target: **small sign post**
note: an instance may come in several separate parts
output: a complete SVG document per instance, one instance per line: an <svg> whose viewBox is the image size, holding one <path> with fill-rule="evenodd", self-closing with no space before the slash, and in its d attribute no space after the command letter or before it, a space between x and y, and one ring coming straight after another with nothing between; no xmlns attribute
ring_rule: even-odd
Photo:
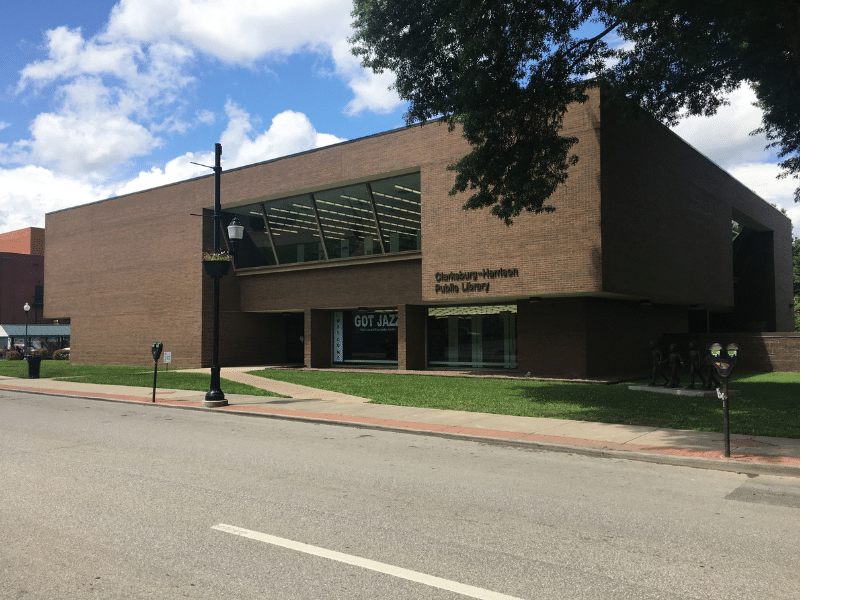
<svg viewBox="0 0 850 600"><path fill-rule="evenodd" d="M157 376L158 361L161 356L163 348L163 342L154 342L151 347L152 356L155 362L154 378L153 383L153 387L152 402L155 403L156 382Z"/></svg>
<svg viewBox="0 0 850 600"><path fill-rule="evenodd" d="M168 371L168 366L171 362L171 357L172 353L170 352L164 352L163 355L164 363L166 366L166 371Z"/></svg>

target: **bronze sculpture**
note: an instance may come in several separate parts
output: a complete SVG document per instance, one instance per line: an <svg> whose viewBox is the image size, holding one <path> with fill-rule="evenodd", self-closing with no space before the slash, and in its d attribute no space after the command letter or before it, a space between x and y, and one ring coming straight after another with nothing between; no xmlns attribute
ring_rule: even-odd
<svg viewBox="0 0 850 600"><path fill-rule="evenodd" d="M681 365L683 365L683 360L681 356L678 352L678 348L677 344L670 344L670 351L668 359L671 376L670 382L664 386L670 388L680 387L679 386L681 382L678 376L678 370Z"/></svg>
<svg viewBox="0 0 850 600"><path fill-rule="evenodd" d="M656 380L659 375L665 379L665 385L669 381L665 374L662 366L665 361L663 360L663 356L655 341L651 341L650 343L652 367L652 380L649 385L654 386L662 384L656 384Z"/></svg>
<svg viewBox="0 0 850 600"><path fill-rule="evenodd" d="M689 344L689 360L688 364L690 369L691 379L688 389L695 389L695 379L698 375L702 382L702 387L705 387L706 381L701 372L702 366L702 361L698 351L698 347L697 342L691 341Z"/></svg>

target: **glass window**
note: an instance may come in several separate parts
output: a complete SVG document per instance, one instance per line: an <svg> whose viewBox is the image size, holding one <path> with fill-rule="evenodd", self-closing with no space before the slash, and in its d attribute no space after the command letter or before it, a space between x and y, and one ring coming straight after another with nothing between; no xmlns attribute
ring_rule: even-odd
<svg viewBox="0 0 850 600"><path fill-rule="evenodd" d="M342 258L375 254L381 254L381 249L371 204L365 184L314 193L316 208L325 238L329 258Z"/></svg>
<svg viewBox="0 0 850 600"><path fill-rule="evenodd" d="M324 259L324 252L310 197L307 194L268 202L264 205L275 250L279 264L289 264L315 261Z"/></svg>
<svg viewBox="0 0 850 600"><path fill-rule="evenodd" d="M387 253L421 250L421 205L420 178L419 173L375 182L371 184L372 193L385 243Z"/></svg>
<svg viewBox="0 0 850 600"><path fill-rule="evenodd" d="M233 208L223 211L222 224L226 227L235 215L245 228L244 237L237 248L236 268L296 263L379 254L421 250L421 197L419 172L386 179Z"/></svg>
<svg viewBox="0 0 850 600"><path fill-rule="evenodd" d="M429 308L428 325L428 358L429 366L442 366L476 368L517 368L516 341L516 305L502 305L498 306L449 307Z"/></svg>
<svg viewBox="0 0 850 600"><path fill-rule="evenodd" d="M334 316L334 363L398 364L398 312L393 310L357 310L355 311L337 311Z"/></svg>
<svg viewBox="0 0 850 600"><path fill-rule="evenodd" d="M264 218L261 205L251 205L222 211L221 223L224 230L221 235L227 238L227 227L235 216L237 217L244 228L243 238L238 244L236 259L238 267L248 267L272 265L276 264ZM223 242L221 247L225 247Z"/></svg>

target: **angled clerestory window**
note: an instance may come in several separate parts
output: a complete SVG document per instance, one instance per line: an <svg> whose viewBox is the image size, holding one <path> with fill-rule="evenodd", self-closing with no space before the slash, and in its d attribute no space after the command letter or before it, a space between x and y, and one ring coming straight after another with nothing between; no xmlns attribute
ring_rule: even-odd
<svg viewBox="0 0 850 600"><path fill-rule="evenodd" d="M405 175L226 209L223 213L222 225L226 226L234 216L245 226L245 234L238 247L236 268L306 263L316 261L421 250L421 194L419 173Z"/></svg>

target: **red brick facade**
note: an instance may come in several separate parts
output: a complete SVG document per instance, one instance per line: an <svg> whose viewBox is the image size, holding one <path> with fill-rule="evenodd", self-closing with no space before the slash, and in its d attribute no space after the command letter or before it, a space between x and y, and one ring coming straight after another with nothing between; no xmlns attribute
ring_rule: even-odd
<svg viewBox="0 0 850 600"><path fill-rule="evenodd" d="M409 173L419 173L421 186L421 251L242 269L221 280L221 365L283 363L293 336L285 331L288 313L303 313L304 361L309 367L331 366L334 310L398 309L399 368L427 367L427 307L491 304L516 304L518 372L544 376L586 377L633 371L644 358L649 341L667 333L688 333L690 310L732 311L735 301L730 220L734 218L789 244L775 243L769 273L753 285L762 288L775 329L793 329L791 310L791 222L658 123L628 121L602 105L596 91L584 105L572 107L565 120L565 133L579 137L578 164L570 169L569 180L550 198L556 212L542 215L522 214L509 228L485 211L462 211L463 199L448 195L454 175L445 168L469 149L459 133L437 123L415 126L222 173L221 202L227 208ZM50 214L46 218L46 311L51 316L73 318L76 363L148 364L150 342L163 340L177 367L210 364L212 282L201 274L200 252L211 245L210 220L192 216L213 204L213 180L208 176ZM478 286L447 291L438 287L443 273L479 272Z"/></svg>

